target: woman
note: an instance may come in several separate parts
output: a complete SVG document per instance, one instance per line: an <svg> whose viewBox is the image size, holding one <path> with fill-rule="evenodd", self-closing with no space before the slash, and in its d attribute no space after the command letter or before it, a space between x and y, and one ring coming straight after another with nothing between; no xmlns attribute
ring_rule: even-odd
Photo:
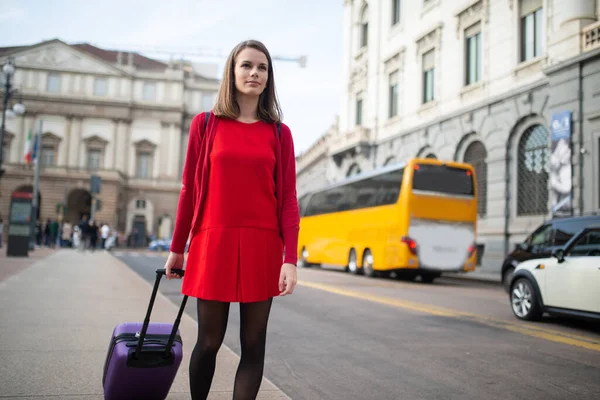
<svg viewBox="0 0 600 400"><path fill-rule="evenodd" d="M296 283L297 247L299 224L294 147L290 129L282 123L277 130L282 115L276 96L272 62L268 51L262 43L253 40L240 43L232 50L226 64L217 102L207 122L203 113L192 120L175 226L170 253L165 265L168 279L179 278L170 269L183 267L186 241L191 236L182 293L197 298L198 337L190 362L190 383L192 399L207 399L215 368L216 356L225 334L231 302L240 302L241 358L234 382L234 399L255 399L263 376L267 325L273 297L292 294Z"/></svg>

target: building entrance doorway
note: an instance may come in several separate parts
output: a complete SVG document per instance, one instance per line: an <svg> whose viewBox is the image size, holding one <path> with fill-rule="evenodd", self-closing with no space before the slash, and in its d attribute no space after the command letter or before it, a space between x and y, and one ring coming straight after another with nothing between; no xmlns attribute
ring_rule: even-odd
<svg viewBox="0 0 600 400"><path fill-rule="evenodd" d="M147 238L146 229L146 221L145 216L141 215L136 215L133 221L131 235L131 246L136 248L140 248L145 246L147 241L146 236Z"/></svg>
<svg viewBox="0 0 600 400"><path fill-rule="evenodd" d="M67 201L65 219L74 225L77 225L84 215L89 219L91 212L92 195L87 190L83 189L74 189L68 194Z"/></svg>

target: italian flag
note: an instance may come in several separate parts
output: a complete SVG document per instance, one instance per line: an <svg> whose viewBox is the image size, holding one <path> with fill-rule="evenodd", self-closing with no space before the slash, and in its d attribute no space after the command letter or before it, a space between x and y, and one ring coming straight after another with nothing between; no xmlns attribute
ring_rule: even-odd
<svg viewBox="0 0 600 400"><path fill-rule="evenodd" d="M24 158L27 164L31 164L32 154L31 137L32 135L31 128L28 133L27 140L26 139Z"/></svg>

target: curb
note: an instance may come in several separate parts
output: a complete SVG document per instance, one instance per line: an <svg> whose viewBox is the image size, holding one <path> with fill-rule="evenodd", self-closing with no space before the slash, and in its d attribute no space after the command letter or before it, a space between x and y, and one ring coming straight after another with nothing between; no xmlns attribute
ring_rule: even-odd
<svg viewBox="0 0 600 400"><path fill-rule="evenodd" d="M490 284L497 285L501 285L501 279L499 273L497 277L491 276L492 274L481 275L477 273L445 273L441 275L443 278L447 278L459 280L473 281Z"/></svg>

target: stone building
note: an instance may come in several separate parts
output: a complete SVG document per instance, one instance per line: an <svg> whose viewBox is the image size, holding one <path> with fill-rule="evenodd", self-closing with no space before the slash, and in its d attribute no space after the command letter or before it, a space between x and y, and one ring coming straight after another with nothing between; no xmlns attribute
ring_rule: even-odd
<svg viewBox="0 0 600 400"><path fill-rule="evenodd" d="M137 232L137 244L142 245L147 236L169 237L172 233L190 122L196 114L211 109L219 86L216 66L201 66L202 70L213 71L212 76L200 73L193 63L182 61L164 62L148 58L136 53L105 50L88 44L68 44L57 39L32 45L0 49L0 63L11 57L16 65L14 84L27 111L23 116L7 120L4 144L6 173L0 180L0 214L8 216L10 196L13 191L32 191L33 168L25 163L24 152L28 133L34 135L41 123L42 131L39 153L41 164L39 199L41 221L62 216L73 223L91 212L90 176L96 175L102 178L101 191L96 197L101 200L101 208L95 215L96 220L108 223L126 235L133 231Z"/></svg>
<svg viewBox="0 0 600 400"><path fill-rule="evenodd" d="M325 168L326 172L311 175L328 176L330 181L417 156L469 162L475 166L480 196L477 242L483 254L482 267L499 272L503 256L545 219L556 213L576 214L594 212L600 208L600 0L410 0L344 0L343 89L338 131L305 155L313 160L324 156L330 161L315 163L315 168ZM561 136L569 145L570 155L562 165L553 153ZM561 193L561 186L568 186L568 193ZM302 155L297 162L306 164Z"/></svg>

